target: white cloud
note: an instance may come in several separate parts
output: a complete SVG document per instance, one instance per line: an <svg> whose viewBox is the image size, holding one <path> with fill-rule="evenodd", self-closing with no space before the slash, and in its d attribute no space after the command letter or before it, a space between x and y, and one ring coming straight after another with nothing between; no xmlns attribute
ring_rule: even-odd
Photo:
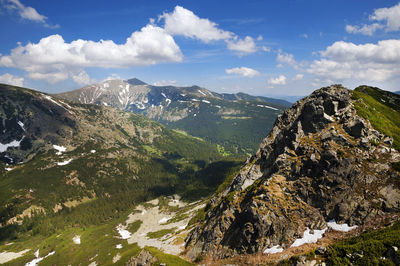
<svg viewBox="0 0 400 266"><path fill-rule="evenodd" d="M286 83L286 77L284 75L280 75L280 76L275 78L271 78L268 80L268 84L275 85L285 85Z"/></svg>
<svg viewBox="0 0 400 266"><path fill-rule="evenodd" d="M37 43L29 43L25 46L19 45L11 51L10 55L0 56L0 66L17 68L27 71L29 77L33 79L45 80L51 83L54 83L65 80L70 77L79 82L83 82L85 75L75 76L79 73L86 67L117 68L136 66L150 65L162 62L180 62L182 59L182 53L172 37L161 28L153 25L147 25L140 30L135 32L128 38L124 44L117 44L110 40L101 40L97 42L79 39L68 43L59 35L52 35L42 39Z"/></svg>
<svg viewBox="0 0 400 266"><path fill-rule="evenodd" d="M238 68L227 69L224 71L228 74L235 74L242 75L242 76L251 78L255 76L260 75L260 74L261 73L256 70L246 67L236 67Z"/></svg>
<svg viewBox="0 0 400 266"><path fill-rule="evenodd" d="M299 80L303 79L304 75L302 74L298 74L292 79L295 80Z"/></svg>
<svg viewBox="0 0 400 266"><path fill-rule="evenodd" d="M306 39L308 38L308 34L303 34L300 36Z"/></svg>
<svg viewBox="0 0 400 266"><path fill-rule="evenodd" d="M278 67L282 67L283 65L287 65L296 69L297 69L301 66L300 65L294 58L293 54L285 53L280 50L279 49L278 54L276 59L279 64L278 63Z"/></svg>
<svg viewBox="0 0 400 266"><path fill-rule="evenodd" d="M224 40L230 39L233 35L233 33L219 29L217 24L207 19L200 18L191 11L180 6L176 6L172 13L164 13L163 15L159 16L159 20L164 19L165 23L164 27L167 32L172 35L182 35L191 38L196 38L206 43L211 41Z"/></svg>
<svg viewBox="0 0 400 266"><path fill-rule="evenodd" d="M24 19L32 21L41 23L45 26L51 28L57 28L60 26L58 25L51 25L46 22L47 18L46 16L40 14L32 7L23 5L19 0L0 0L0 4L6 9L12 11L16 11L21 18Z"/></svg>
<svg viewBox="0 0 400 266"><path fill-rule="evenodd" d="M346 32L350 33L351 34L355 34L359 33L360 34L372 36L377 29L382 29L383 27L383 25L376 23L374 23L369 25L365 24L362 27L350 25L346 25Z"/></svg>
<svg viewBox="0 0 400 266"><path fill-rule="evenodd" d="M86 85L94 83L96 83L96 80L91 78L90 77L87 73L86 71L82 70L75 74L71 74L73 81L79 85Z"/></svg>
<svg viewBox="0 0 400 266"><path fill-rule="evenodd" d="M400 3L398 3L398 4L392 7L388 8L382 8L375 10L373 15L370 16L370 20L382 21L386 21L386 26L385 30L388 31L398 31L400 28Z"/></svg>
<svg viewBox="0 0 400 266"><path fill-rule="evenodd" d="M180 6L176 6L173 12L169 13L163 13L158 19L159 21L164 20L164 28L166 32L172 35L179 35L194 39L198 39L205 43L209 43L213 41L225 40L228 49L238 52L239 56L256 52L258 48L255 43L254 39L248 35L244 39L240 39L237 35L231 32L220 29L216 23L204 18L199 17L191 11ZM262 40L262 37L260 34L257 38L258 42Z"/></svg>
<svg viewBox="0 0 400 266"><path fill-rule="evenodd" d="M116 79L121 80L122 78L117 74L114 73L104 79L102 80L104 81Z"/></svg>
<svg viewBox="0 0 400 266"><path fill-rule="evenodd" d="M375 31L379 29L383 29L387 32L395 31L399 31L400 27L400 2L398 4L389 8L381 8L374 10L373 14L370 15L369 18L370 21L378 21L382 23L365 24L361 26L346 25L346 30L348 33L357 34L357 33L370 36L374 34Z"/></svg>
<svg viewBox="0 0 400 266"><path fill-rule="evenodd" d="M261 49L262 51L266 52L270 52L271 50L272 49L266 46L262 46Z"/></svg>
<svg viewBox="0 0 400 266"><path fill-rule="evenodd" d="M22 77L15 76L11 74L7 73L6 74L0 75L0 83L3 83L16 86L22 87L24 84L24 78Z"/></svg>
<svg viewBox="0 0 400 266"><path fill-rule="evenodd" d="M253 53L257 51L257 48L253 38L249 36L247 36L243 39L234 38L233 40L226 40L228 49L231 50L238 52L241 55Z"/></svg>
<svg viewBox="0 0 400 266"><path fill-rule="evenodd" d="M166 86L170 85L172 86L177 84L177 81L175 80L159 80L161 81L157 81L152 84L155 86Z"/></svg>
<svg viewBox="0 0 400 266"><path fill-rule="evenodd" d="M341 82L348 79L357 80L362 82L371 81L385 81L400 76L400 40L384 40L374 44L370 43L357 45L350 42L339 41L328 47L320 53L322 57L320 60L315 60L309 67L307 71L322 78L330 79L336 82Z"/></svg>

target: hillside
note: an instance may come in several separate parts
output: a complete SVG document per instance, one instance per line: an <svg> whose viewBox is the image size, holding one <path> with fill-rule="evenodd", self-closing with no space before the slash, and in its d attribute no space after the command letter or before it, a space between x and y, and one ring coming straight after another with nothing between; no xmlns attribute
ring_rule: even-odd
<svg viewBox="0 0 400 266"><path fill-rule="evenodd" d="M0 215L1 219L0 240L6 239L20 231L33 229L44 234L53 232L69 224L97 224L119 215L115 210L123 211L134 204L157 196L178 193L190 200L197 199L212 192L223 179L226 171L238 164L234 161L219 161L222 157L215 146L201 139L191 137L135 114L123 112L117 109L93 105L72 104L35 91L0 84L0 126L3 133L0 137ZM42 216L34 221L23 222L27 217ZM23 224L17 228L13 224ZM62 219L68 216L68 222Z"/></svg>
<svg viewBox="0 0 400 266"><path fill-rule="evenodd" d="M219 145L222 152L227 155L234 154L249 155L255 152L260 142L271 128L276 117L291 104L283 100L252 96L244 93L232 94L219 94L197 86L187 87L163 86L151 86L137 79L125 80L108 80L98 84L94 84L77 90L55 95L58 97L79 103L111 106L126 111L142 114L153 120L161 122L171 128L180 130L194 136L199 137Z"/></svg>
<svg viewBox="0 0 400 266"><path fill-rule="evenodd" d="M363 86L353 91L346 89L339 85L334 85L316 91L309 96L299 101L278 118L270 134L265 138L256 154L251 157L227 186L209 202L204 211L203 219L199 219L199 223L186 239L187 257L198 261L208 257L219 259L244 254L276 254L275 262L279 261L280 253L288 255L301 252L301 246L319 241L333 241L323 240L341 231L351 231L357 228L375 228L398 220L400 209L400 174L399 170L400 154L397 144L399 105L394 94L370 87ZM383 124L379 123L377 117L382 117ZM391 134L386 136L387 128ZM385 125L389 123L389 130Z"/></svg>

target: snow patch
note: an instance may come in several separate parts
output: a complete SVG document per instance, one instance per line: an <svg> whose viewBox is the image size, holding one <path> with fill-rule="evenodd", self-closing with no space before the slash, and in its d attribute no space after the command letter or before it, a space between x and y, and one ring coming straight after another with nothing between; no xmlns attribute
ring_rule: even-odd
<svg viewBox="0 0 400 266"><path fill-rule="evenodd" d="M304 233L302 238L298 239L294 240L296 241L289 247L296 247L300 246L304 244L312 243L316 243L318 240L319 239L323 237L323 235L327 229L328 228L325 228L321 230L314 230L313 234L310 233L310 229L308 228L307 228Z"/></svg>
<svg viewBox="0 0 400 266"><path fill-rule="evenodd" d="M104 107L105 106L107 106L109 105L105 102L103 102Z"/></svg>
<svg viewBox="0 0 400 266"><path fill-rule="evenodd" d="M280 253L284 251L284 249L280 247L278 246L280 245L275 245L277 246L274 246L270 248L265 249L263 252L265 254L271 254Z"/></svg>
<svg viewBox="0 0 400 266"><path fill-rule="evenodd" d="M344 232L348 232L357 228L358 227L357 225L351 226L345 223L343 224L337 224L335 220L334 219L327 222L327 226L333 229L334 230Z"/></svg>
<svg viewBox="0 0 400 266"><path fill-rule="evenodd" d="M116 247L118 249L122 249L122 244L117 244Z"/></svg>
<svg viewBox="0 0 400 266"><path fill-rule="evenodd" d="M60 155L61 155L63 151L64 153L66 150L67 149L63 146L53 145L53 148L57 150L58 152L55 154Z"/></svg>
<svg viewBox="0 0 400 266"><path fill-rule="evenodd" d="M34 254L36 258L39 258L39 248Z"/></svg>
<svg viewBox="0 0 400 266"><path fill-rule="evenodd" d="M46 258L55 254L55 251L53 251L51 252L44 257L39 257L25 264L25 266L34 266L38 265L39 262Z"/></svg>
<svg viewBox="0 0 400 266"><path fill-rule="evenodd" d="M14 140L9 143L5 144L0 143L0 152L4 152L10 147L19 147L21 143L25 136L23 136L20 141Z"/></svg>
<svg viewBox="0 0 400 266"><path fill-rule="evenodd" d="M171 102L171 100L167 98L166 100L167 104L167 108Z"/></svg>
<svg viewBox="0 0 400 266"><path fill-rule="evenodd" d="M159 220L159 224L167 223L166 222L170 219L165 217Z"/></svg>
<svg viewBox="0 0 400 266"><path fill-rule="evenodd" d="M202 102L210 104L210 101L204 100L202 100Z"/></svg>
<svg viewBox="0 0 400 266"><path fill-rule="evenodd" d="M76 244L78 245L81 244L81 240L79 235L77 235L72 238L72 239L75 245Z"/></svg>
<svg viewBox="0 0 400 266"><path fill-rule="evenodd" d="M205 96L207 96L205 93L200 90L198 90L198 92Z"/></svg>
<svg viewBox="0 0 400 266"><path fill-rule="evenodd" d="M108 84L107 82L103 84L104 89L105 88L109 88L110 87L109 82Z"/></svg>
<svg viewBox="0 0 400 266"><path fill-rule="evenodd" d="M188 225L183 225L179 227L178 226L178 230L184 230L187 226Z"/></svg>
<svg viewBox="0 0 400 266"><path fill-rule="evenodd" d="M167 97L162 91L161 95L165 98L167 98Z"/></svg>
<svg viewBox="0 0 400 266"><path fill-rule="evenodd" d="M62 162L57 162L58 167L59 166L63 166L68 164L74 159L70 159Z"/></svg>
<svg viewBox="0 0 400 266"><path fill-rule="evenodd" d="M269 106L265 105L257 105L257 107L262 107L274 110L278 111L279 109Z"/></svg>
<svg viewBox="0 0 400 266"><path fill-rule="evenodd" d="M217 107L219 109L222 107L218 105L214 106Z"/></svg>
<svg viewBox="0 0 400 266"><path fill-rule="evenodd" d="M24 124L20 121L18 121L18 125L25 131Z"/></svg>
<svg viewBox="0 0 400 266"><path fill-rule="evenodd" d="M92 150L89 152L93 153L96 153L96 150Z"/></svg>
<svg viewBox="0 0 400 266"><path fill-rule="evenodd" d="M196 102L200 102L199 101L198 99L192 99L192 101Z"/></svg>
<svg viewBox="0 0 400 266"><path fill-rule="evenodd" d="M61 105L61 104L56 101L51 97L47 95L43 96L48 100L63 108L64 110L65 108L65 107Z"/></svg>
<svg viewBox="0 0 400 266"><path fill-rule="evenodd" d="M121 237L121 239L127 239L131 237L131 233L122 227L122 224L119 224L116 229L117 229L117 230Z"/></svg>
<svg viewBox="0 0 400 266"><path fill-rule="evenodd" d="M187 95L185 94L179 94L183 97L185 97Z"/></svg>
<svg viewBox="0 0 400 266"><path fill-rule="evenodd" d="M10 171L14 169L11 168L5 168L6 171Z"/></svg>

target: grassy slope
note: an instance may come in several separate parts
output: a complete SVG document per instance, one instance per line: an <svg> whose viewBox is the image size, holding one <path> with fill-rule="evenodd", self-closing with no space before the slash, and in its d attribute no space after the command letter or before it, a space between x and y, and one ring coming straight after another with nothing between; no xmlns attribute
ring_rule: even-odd
<svg viewBox="0 0 400 266"><path fill-rule="evenodd" d="M32 218L25 218L22 226L12 225L0 228L0 253L5 243L13 241L16 245L5 248L18 251L28 247L35 251L39 246L42 255L54 249L57 254L46 259L49 263L61 264L66 261L73 263L85 261L99 253L99 260L107 264L117 252L112 247L119 243L112 235L116 235L115 226L132 206L156 196L175 193L183 195L185 199L194 200L213 193L226 176L239 167L241 161L229 158L223 160L216 147L204 140L173 131L162 125L139 115L123 113L114 109L97 106L83 105L69 103L73 108L85 133L76 132L74 139L70 140L74 147L60 156L55 154L54 149L40 151L32 160L28 161L9 172L4 171L5 164L0 162L0 210L2 223L33 204L44 208L47 215L37 214ZM72 208L65 207L55 214L52 209L56 204L85 198L90 197L89 201ZM22 100L27 93L39 94L36 92L14 87L2 87L12 90L16 97L10 102L15 103ZM135 246L124 247L119 251L122 257L121 261L137 254L140 250ZM76 171L78 179L86 185L66 185L67 176ZM81 235L82 244L78 246L71 244L71 238L77 234ZM32 253L16 261L16 266L33 258ZM63 161L70 158L75 159L66 166L57 166L57 162ZM29 103L20 102L18 106L29 109ZM150 135L156 136L149 142ZM167 256L152 250L160 256ZM171 261L180 259L170 257Z"/></svg>
<svg viewBox="0 0 400 266"><path fill-rule="evenodd" d="M374 128L388 136L392 137L394 140L393 148L400 149L400 96L389 92L384 91L371 87L362 86L357 88L353 92L353 99L357 100L355 106L359 115L369 120Z"/></svg>

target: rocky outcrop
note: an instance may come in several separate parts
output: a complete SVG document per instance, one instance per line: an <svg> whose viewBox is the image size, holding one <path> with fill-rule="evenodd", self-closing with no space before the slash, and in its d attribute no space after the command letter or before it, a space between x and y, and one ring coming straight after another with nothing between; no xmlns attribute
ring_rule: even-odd
<svg viewBox="0 0 400 266"><path fill-rule="evenodd" d="M206 208L207 213L205 221L199 224L186 238L188 258L194 259L201 254L205 254L220 258L242 253L254 253L262 251L273 246L289 247L296 238L301 238L307 227L313 230L326 228L326 221L334 219L339 223L358 225L371 221L387 212L400 212L399 172L393 169L391 163L400 161L400 153L391 147L392 140L374 129L369 122L357 115L351 91L338 85L320 89L295 104L277 119L271 132L262 142L257 153L251 157L223 193L213 198Z"/></svg>

